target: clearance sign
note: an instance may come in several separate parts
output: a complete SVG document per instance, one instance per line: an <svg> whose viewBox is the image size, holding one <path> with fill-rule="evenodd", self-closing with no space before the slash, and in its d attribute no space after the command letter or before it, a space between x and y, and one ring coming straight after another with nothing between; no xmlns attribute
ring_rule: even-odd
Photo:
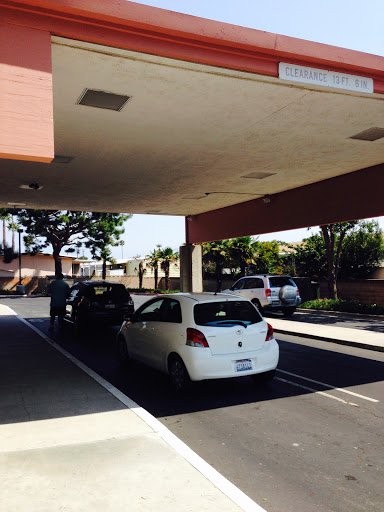
<svg viewBox="0 0 384 512"><path fill-rule="evenodd" d="M323 86L359 92L369 93L373 93L373 79L365 77L358 76L335 72L327 70L306 67L280 62L279 65L279 78L285 80Z"/></svg>

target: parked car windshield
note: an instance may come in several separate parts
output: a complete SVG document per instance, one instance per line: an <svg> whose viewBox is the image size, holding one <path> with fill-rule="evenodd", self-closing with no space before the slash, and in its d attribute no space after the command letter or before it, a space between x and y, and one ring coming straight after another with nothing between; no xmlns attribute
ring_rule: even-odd
<svg viewBox="0 0 384 512"><path fill-rule="evenodd" d="M269 277L270 285L271 289L273 287L280 287L278 288L285 286L296 286L293 280L288 277L284 276L278 276L274 277Z"/></svg>
<svg viewBox="0 0 384 512"><path fill-rule="evenodd" d="M197 325L230 327L241 323L248 325L260 322L262 319L255 307L249 301L217 301L198 304L194 306L194 320Z"/></svg>

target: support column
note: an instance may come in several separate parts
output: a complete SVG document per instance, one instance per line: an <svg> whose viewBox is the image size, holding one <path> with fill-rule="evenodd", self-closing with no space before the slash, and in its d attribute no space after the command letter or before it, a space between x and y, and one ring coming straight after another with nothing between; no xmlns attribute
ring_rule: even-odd
<svg viewBox="0 0 384 512"><path fill-rule="evenodd" d="M29 28L29 27L0 23L0 158L44 162L50 163L54 156L53 115L52 76L51 49L51 36L49 32Z"/></svg>
<svg viewBox="0 0 384 512"><path fill-rule="evenodd" d="M182 292L193 292L200 293L203 291L202 268L202 247L189 244L180 247L180 287Z"/></svg>

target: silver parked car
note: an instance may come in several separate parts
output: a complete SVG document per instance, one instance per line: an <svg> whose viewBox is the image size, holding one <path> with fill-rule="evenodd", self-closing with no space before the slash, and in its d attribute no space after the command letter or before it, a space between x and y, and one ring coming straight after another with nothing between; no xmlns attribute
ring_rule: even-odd
<svg viewBox="0 0 384 512"><path fill-rule="evenodd" d="M290 316L295 312L296 308L300 305L301 301L299 290L292 278L290 276L278 275L254 275L240 278L231 288L223 291L223 293L229 293L238 295L246 298L252 302L261 312L269 310L281 310L284 316Z"/></svg>

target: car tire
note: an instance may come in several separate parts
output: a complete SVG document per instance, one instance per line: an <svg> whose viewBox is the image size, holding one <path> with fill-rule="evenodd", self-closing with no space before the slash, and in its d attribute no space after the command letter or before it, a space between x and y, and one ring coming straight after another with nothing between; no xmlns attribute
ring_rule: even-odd
<svg viewBox="0 0 384 512"><path fill-rule="evenodd" d="M124 337L120 335L117 339L116 346L116 348L117 356L122 367L123 366L128 366L131 361L127 347Z"/></svg>
<svg viewBox="0 0 384 512"><path fill-rule="evenodd" d="M284 317L291 317L294 313L296 309L295 307L287 307L282 309L282 314L283 312Z"/></svg>
<svg viewBox="0 0 384 512"><path fill-rule="evenodd" d="M258 374L255 374L251 376L253 380L256 384L265 384L271 381L275 376L276 370L272 370Z"/></svg>
<svg viewBox="0 0 384 512"><path fill-rule="evenodd" d="M264 312L262 307L258 299L253 299L252 302L254 305L258 310L261 315L263 315Z"/></svg>
<svg viewBox="0 0 384 512"><path fill-rule="evenodd" d="M178 355L175 354L170 357L168 364L168 370L170 382L173 389L177 392L181 392L185 391L189 389L191 385L191 381L187 370L183 361Z"/></svg>

